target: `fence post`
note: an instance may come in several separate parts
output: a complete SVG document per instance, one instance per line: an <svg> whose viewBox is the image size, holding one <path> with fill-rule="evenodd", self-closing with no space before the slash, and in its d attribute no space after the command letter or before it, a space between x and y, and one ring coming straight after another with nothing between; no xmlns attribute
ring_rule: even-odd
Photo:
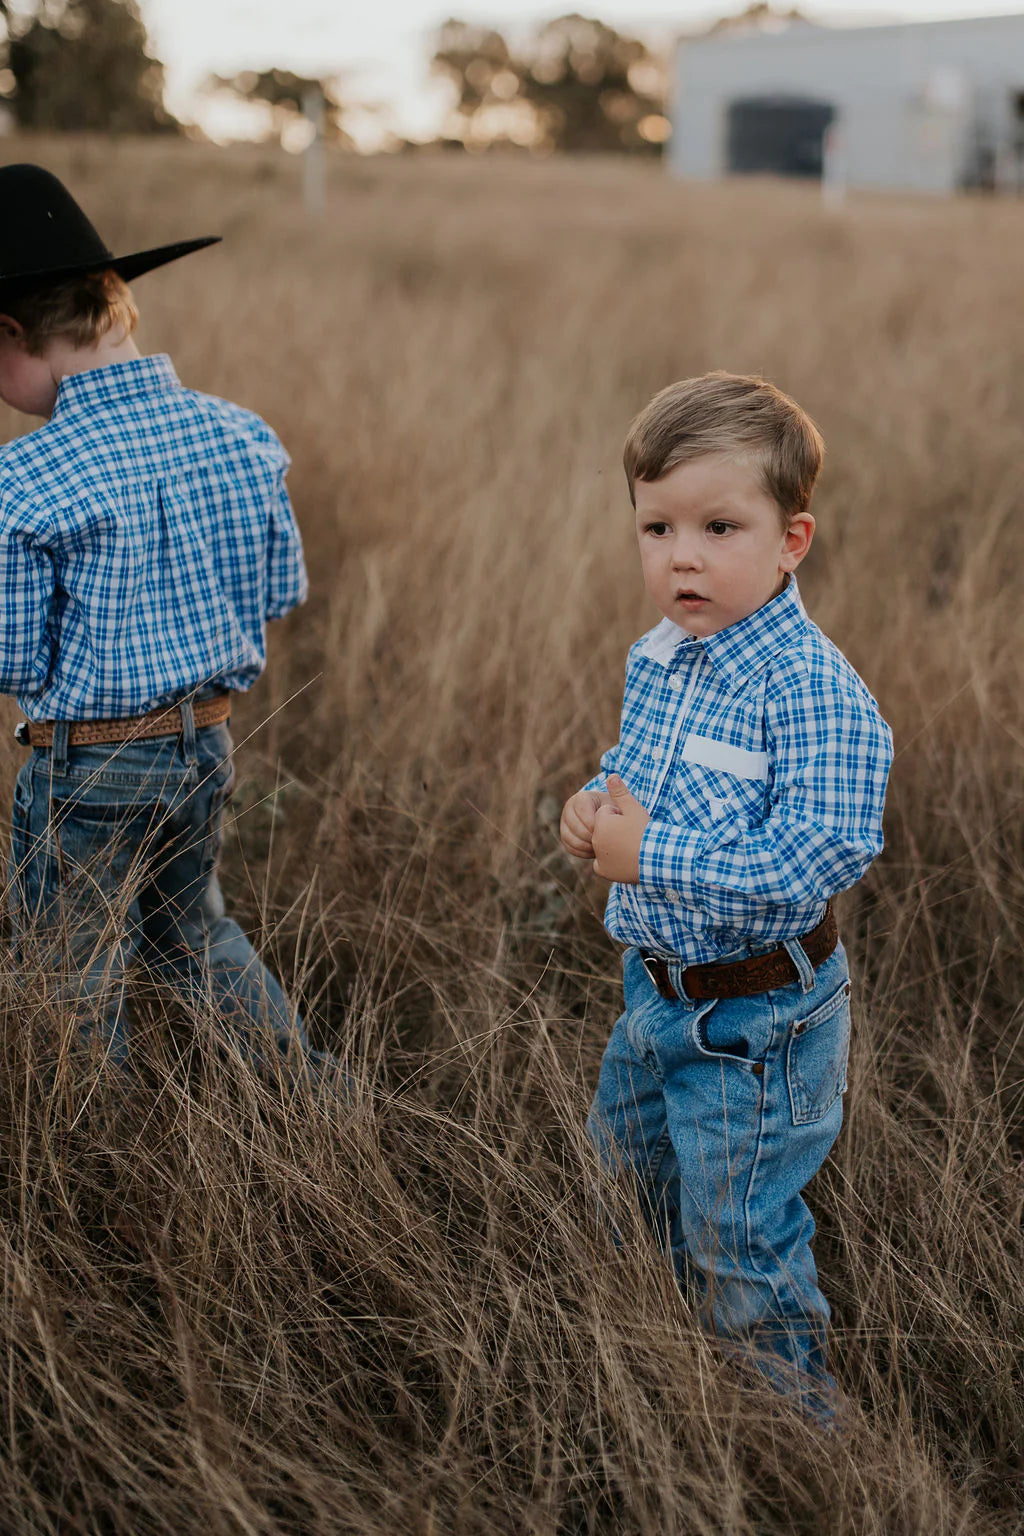
<svg viewBox="0 0 1024 1536"><path fill-rule="evenodd" d="M324 216L326 202L324 134L325 102L322 90L318 82L310 82L304 88L302 98L303 114L313 127L313 134L303 156L303 183L305 208L308 214L318 219Z"/></svg>
<svg viewBox="0 0 1024 1536"><path fill-rule="evenodd" d="M822 200L825 208L834 209L842 206L846 195L848 180L848 170L841 126L838 121L833 121L825 131L823 139L822 187Z"/></svg>

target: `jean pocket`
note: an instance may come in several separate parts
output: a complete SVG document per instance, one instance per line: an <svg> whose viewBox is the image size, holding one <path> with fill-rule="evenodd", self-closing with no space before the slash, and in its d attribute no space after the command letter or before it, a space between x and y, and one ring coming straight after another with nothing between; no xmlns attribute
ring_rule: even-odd
<svg viewBox="0 0 1024 1536"><path fill-rule="evenodd" d="M764 1073L764 1028L750 1005L750 999L716 999L695 1010L690 1023L690 1033L694 1048L702 1058L722 1062L729 1062L759 1077Z"/></svg>
<svg viewBox="0 0 1024 1536"><path fill-rule="evenodd" d="M117 907L132 899L167 812L160 802L130 804L54 797L50 801L50 825L60 890L89 905L100 904Z"/></svg>
<svg viewBox="0 0 1024 1536"><path fill-rule="evenodd" d="M786 1049L786 1075L793 1125L811 1124L823 1118L847 1087L847 1063L851 1022L849 981L844 981L837 991L815 1010L792 1025Z"/></svg>

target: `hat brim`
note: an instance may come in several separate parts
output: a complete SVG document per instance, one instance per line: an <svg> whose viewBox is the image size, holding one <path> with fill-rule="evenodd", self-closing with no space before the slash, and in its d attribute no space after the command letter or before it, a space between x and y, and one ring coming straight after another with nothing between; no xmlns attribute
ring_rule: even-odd
<svg viewBox="0 0 1024 1536"><path fill-rule="evenodd" d="M0 305L38 290L80 275L112 269L127 283L146 273L220 241L223 237L215 236L179 242L124 256L93 260L39 272L16 274L0 278Z"/></svg>
<svg viewBox="0 0 1024 1536"><path fill-rule="evenodd" d="M149 271L176 260L198 250L220 242L221 236L194 239L163 246L113 260L110 264L127 283Z"/></svg>

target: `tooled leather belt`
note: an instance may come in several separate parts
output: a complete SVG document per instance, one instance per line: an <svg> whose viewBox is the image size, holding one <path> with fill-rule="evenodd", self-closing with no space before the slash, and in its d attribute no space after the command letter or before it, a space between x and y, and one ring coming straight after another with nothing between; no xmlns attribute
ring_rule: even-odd
<svg viewBox="0 0 1024 1536"><path fill-rule="evenodd" d="M182 727L181 706L173 705L133 717L69 722L68 742L69 746L104 744L180 734ZM200 728L221 723L229 719L231 702L229 693L222 693L193 703L192 710L195 727ZM55 721L23 722L14 731L18 741L34 748L52 747Z"/></svg>
<svg viewBox="0 0 1024 1536"><path fill-rule="evenodd" d="M721 999L753 995L790 984L800 979L795 965L787 950L781 946L766 953L735 962L702 964L687 967L680 976L688 999ZM829 901L822 921L798 940L811 965L816 968L834 952L839 938L835 916ZM652 982L661 996L667 1000L681 1000L669 977L669 965L663 956L640 949L641 959Z"/></svg>

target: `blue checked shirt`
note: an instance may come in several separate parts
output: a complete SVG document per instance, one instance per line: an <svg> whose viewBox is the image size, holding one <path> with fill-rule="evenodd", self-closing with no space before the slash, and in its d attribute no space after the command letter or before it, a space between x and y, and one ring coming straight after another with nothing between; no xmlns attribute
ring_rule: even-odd
<svg viewBox="0 0 1024 1536"><path fill-rule="evenodd" d="M601 772L586 788L605 789L607 772L617 772L651 816L641 843L639 884L612 884L604 922L614 939L698 964L759 943L797 937L819 922L827 898L855 883L882 847L881 815L892 752L891 734L866 687L846 659L807 617L792 577L784 592L753 614L712 636L697 640L666 619L630 648L619 742L601 759Z"/></svg>
<svg viewBox="0 0 1024 1536"><path fill-rule="evenodd" d="M249 688L265 666L265 620L281 616L303 600L307 586L300 539L283 482L289 459L271 429L256 415L235 405L182 387L167 356L155 356L94 369L63 379L50 422L0 448L0 589L4 606L0 634L0 692L15 694L29 719L88 719L135 715L207 684L240 691Z"/></svg>

